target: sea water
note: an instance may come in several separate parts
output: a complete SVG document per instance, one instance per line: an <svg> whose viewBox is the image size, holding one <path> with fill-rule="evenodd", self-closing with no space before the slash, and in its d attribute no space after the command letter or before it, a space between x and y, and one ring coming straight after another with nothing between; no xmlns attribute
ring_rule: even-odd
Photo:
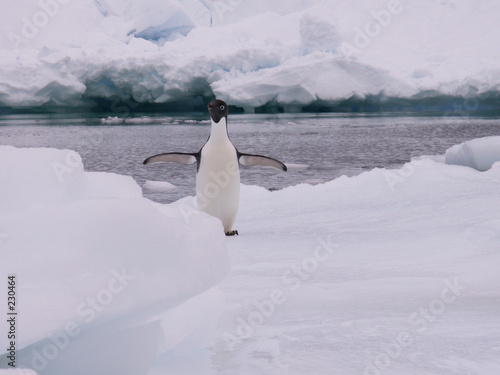
<svg viewBox="0 0 500 375"><path fill-rule="evenodd" d="M301 183L317 184L329 181L343 175L352 176L374 168L396 168L411 160L414 156L443 154L449 146L475 138L500 134L500 120L493 118L478 118L461 116L409 117L400 116L319 114L288 114L284 115L230 115L228 130L230 138L240 152L266 155L280 160L290 166L288 172L259 167L241 167L241 183L262 186L273 191ZM49 147L74 150L81 154L86 171L110 172L132 176L141 187L147 181L166 181L178 187L172 191L143 190L145 196L161 203L168 203L189 195L194 195L196 167L166 163L143 165L143 160L152 155L165 152L197 152L206 141L210 131L210 123L204 115L192 114L180 116L154 115L104 120L102 116L74 115L13 115L0 117L0 144L21 147Z"/></svg>

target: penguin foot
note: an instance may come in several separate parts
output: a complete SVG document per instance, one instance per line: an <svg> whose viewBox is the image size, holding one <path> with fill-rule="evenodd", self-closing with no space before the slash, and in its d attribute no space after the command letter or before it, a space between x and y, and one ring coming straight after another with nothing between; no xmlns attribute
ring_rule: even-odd
<svg viewBox="0 0 500 375"><path fill-rule="evenodd" d="M226 234L224 235L228 236L232 236L239 235L238 231L236 230L232 230L224 233Z"/></svg>

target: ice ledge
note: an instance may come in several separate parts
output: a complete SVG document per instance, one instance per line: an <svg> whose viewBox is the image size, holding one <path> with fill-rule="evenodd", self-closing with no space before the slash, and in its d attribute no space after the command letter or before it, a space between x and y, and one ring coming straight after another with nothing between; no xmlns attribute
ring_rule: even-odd
<svg viewBox="0 0 500 375"><path fill-rule="evenodd" d="M500 97L498 92L486 92L480 98L444 95L437 93L430 95L416 95L408 98L398 97L389 97L381 92L377 94L362 96L354 95L336 100L315 99L306 103L294 100L289 102L284 102L281 97L269 95L269 100L261 102L256 106L240 101L234 103L223 95L219 96L230 104L230 113L308 113L328 112L337 113L395 113L419 115L454 116L490 116L500 114ZM215 95L199 95L181 98L162 103L138 102L131 97L114 98L87 97L72 105L63 105L53 102L46 103L41 105L21 106L13 106L3 105L0 100L0 115L42 113L99 113L106 117L116 118L117 123L123 123L124 119L135 113L169 113L206 112L206 104L214 99ZM470 100L476 103L473 107L463 105ZM289 95L293 88L287 91Z"/></svg>

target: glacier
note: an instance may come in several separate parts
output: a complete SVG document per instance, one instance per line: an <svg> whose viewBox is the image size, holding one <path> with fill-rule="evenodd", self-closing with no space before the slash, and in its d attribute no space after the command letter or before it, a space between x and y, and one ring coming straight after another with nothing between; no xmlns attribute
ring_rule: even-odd
<svg viewBox="0 0 500 375"><path fill-rule="evenodd" d="M135 110L194 110L202 108L207 100L217 97L247 112L262 111L382 110L447 111L453 114L497 109L500 98L500 50L495 47L500 28L497 21L500 10L500 4L494 0L435 1L425 0L418 2L391 0L331 0L255 1L250 4L239 0L206 1L202 0L149 0L141 2L110 0L27 0L12 5L0 4L0 106L0 113L23 111L66 111L74 109L105 112L122 117Z"/></svg>

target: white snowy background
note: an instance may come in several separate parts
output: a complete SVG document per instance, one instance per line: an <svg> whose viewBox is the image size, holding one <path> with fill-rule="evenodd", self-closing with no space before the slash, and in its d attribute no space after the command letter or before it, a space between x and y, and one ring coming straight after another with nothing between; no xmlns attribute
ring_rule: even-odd
<svg viewBox="0 0 500 375"><path fill-rule="evenodd" d="M86 172L80 156L71 150L0 148L0 225L1 281L14 272L18 280L18 365L49 375L127 374L345 374L494 375L500 373L500 194L499 142L498 137L471 141L449 149L444 155L416 158L399 170L375 169L351 178L344 177L316 186L304 184L273 192L254 186L243 186L241 207L236 225L243 235L225 239L219 221L195 210L192 196L166 206L142 198L141 188L130 177L101 172ZM482 98L481 102L498 96L500 50L498 46L500 3L493 0L351 1L215 1L22 0L2 3L0 15L0 102L5 107L82 106L98 98L160 103L213 95L251 111L270 102L295 110L315 102L335 103L370 96L406 99L447 96ZM6 319L1 318L0 366L7 364ZM0 370L0 373L33 375L32 371Z"/></svg>

